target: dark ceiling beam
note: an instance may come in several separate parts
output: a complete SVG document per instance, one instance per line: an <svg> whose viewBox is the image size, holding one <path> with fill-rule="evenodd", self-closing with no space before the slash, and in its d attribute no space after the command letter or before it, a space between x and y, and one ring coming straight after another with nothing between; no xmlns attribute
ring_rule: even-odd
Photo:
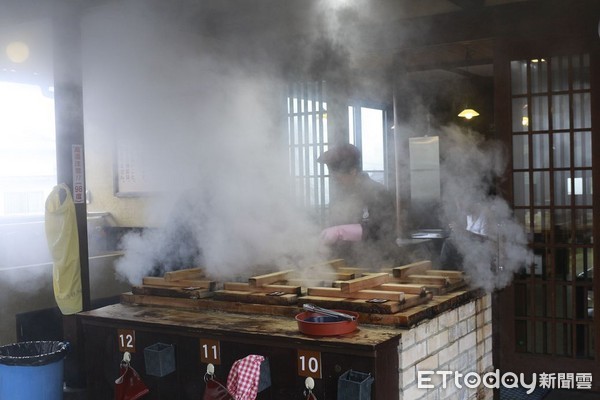
<svg viewBox="0 0 600 400"><path fill-rule="evenodd" d="M485 2L484 0L448 0L452 3L464 9L478 8L484 6Z"/></svg>
<svg viewBox="0 0 600 400"><path fill-rule="evenodd" d="M440 69L451 69L477 65L481 65L492 64L494 55L493 50L493 40L481 40L476 42L463 42L442 44L413 48L404 49L396 53L396 57L401 60L405 71L417 70Z"/></svg>
<svg viewBox="0 0 600 400"><path fill-rule="evenodd" d="M496 6L482 7L476 9L411 19L401 19L395 22L379 26L370 26L371 32L363 41L364 46L382 51L400 51L404 49L431 46L439 44L476 42L482 40L500 38L520 38L527 39L534 36L564 34L590 36L590 30L597 30L598 19L597 15L600 10L600 1L594 0L545 0L543 1L529 1ZM362 30L360 35L367 35Z"/></svg>
<svg viewBox="0 0 600 400"><path fill-rule="evenodd" d="M373 34L363 41L367 53L386 55L395 70L410 71L434 69L451 69L462 64L475 65L484 63L493 59L494 44L498 39L511 40L518 44L533 40L540 42L555 43L559 38L572 37L571 43L581 43L597 39L598 13L600 13L600 0L573 0L568 2L551 0L515 3L499 6L487 7L444 14L398 21L372 30ZM465 62L467 53L461 50L469 47L471 56L469 62Z"/></svg>

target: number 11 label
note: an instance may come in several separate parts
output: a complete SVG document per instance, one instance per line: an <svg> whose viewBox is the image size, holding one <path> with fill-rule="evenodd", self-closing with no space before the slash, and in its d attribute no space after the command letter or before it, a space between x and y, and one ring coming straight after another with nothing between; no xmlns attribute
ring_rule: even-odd
<svg viewBox="0 0 600 400"><path fill-rule="evenodd" d="M220 344L218 340L206 339L200 339L200 359L202 363L210 363L216 365L221 365L220 356Z"/></svg>

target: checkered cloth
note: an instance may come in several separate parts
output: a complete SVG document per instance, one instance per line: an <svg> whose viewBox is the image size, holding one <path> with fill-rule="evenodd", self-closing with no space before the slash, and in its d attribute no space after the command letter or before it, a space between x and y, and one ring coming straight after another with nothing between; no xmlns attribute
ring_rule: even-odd
<svg viewBox="0 0 600 400"><path fill-rule="evenodd" d="M227 390L234 396L235 400L255 400L258 392L258 386L260 375L260 365L266 359L262 356L258 355L249 355L242 359L235 361L229 373L227 381Z"/></svg>

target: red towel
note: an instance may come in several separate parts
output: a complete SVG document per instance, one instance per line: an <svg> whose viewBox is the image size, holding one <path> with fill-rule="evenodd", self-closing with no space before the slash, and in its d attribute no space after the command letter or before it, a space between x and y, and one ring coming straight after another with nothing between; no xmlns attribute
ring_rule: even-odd
<svg viewBox="0 0 600 400"><path fill-rule="evenodd" d="M149 393L149 391L135 369L129 366L129 363L121 363L120 370L121 375L115 382L115 400L136 400Z"/></svg>
<svg viewBox="0 0 600 400"><path fill-rule="evenodd" d="M225 387L219 382L215 379L211 377L212 378L206 379L205 377L206 385L204 393L203 400L234 400L234 399Z"/></svg>

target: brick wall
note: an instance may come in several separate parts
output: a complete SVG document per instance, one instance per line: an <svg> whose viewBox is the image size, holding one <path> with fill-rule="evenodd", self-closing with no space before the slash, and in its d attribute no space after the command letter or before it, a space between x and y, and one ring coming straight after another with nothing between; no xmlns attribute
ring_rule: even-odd
<svg viewBox="0 0 600 400"><path fill-rule="evenodd" d="M468 388L460 376L459 381L460 389L455 383L456 375L447 375L445 389L442 374L427 374L423 376L432 380L422 382L433 387L429 388L418 388L418 371L451 371L466 374L473 371L481 375L493 370L492 357L492 325L491 296L487 294L455 309L447 311L402 332L401 342L399 348L400 400L492 399L493 393L482 384L475 388Z"/></svg>

